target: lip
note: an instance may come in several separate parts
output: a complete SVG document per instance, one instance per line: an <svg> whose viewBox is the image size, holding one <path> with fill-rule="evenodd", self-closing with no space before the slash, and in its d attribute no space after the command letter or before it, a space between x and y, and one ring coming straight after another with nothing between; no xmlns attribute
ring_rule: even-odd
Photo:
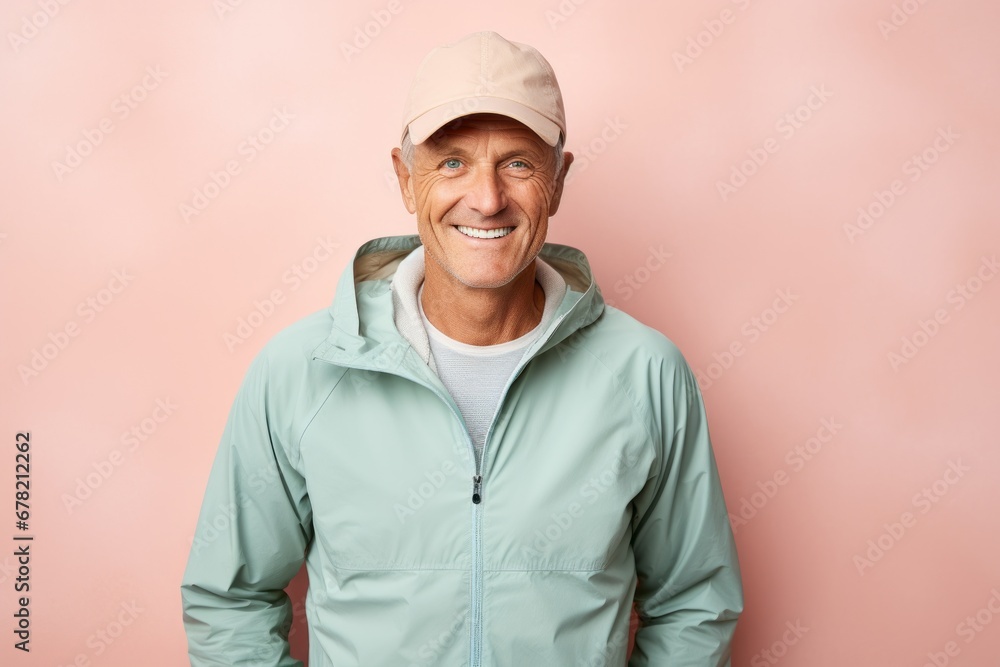
<svg viewBox="0 0 1000 667"><path fill-rule="evenodd" d="M510 228L516 230L517 227L513 225L502 226L488 227L479 227L471 225L452 225L452 227L457 229L458 226L462 226L467 227L481 231L491 231L499 229L505 229Z"/></svg>
<svg viewBox="0 0 1000 667"><path fill-rule="evenodd" d="M453 225L454 232L463 238L465 243L470 243L477 246L482 245L493 245L501 243L513 236L517 232L518 226L503 226L488 228L474 227L468 226L471 228L484 231L509 228L512 230L505 235L494 238L479 238L472 236L466 234L457 229L458 225Z"/></svg>

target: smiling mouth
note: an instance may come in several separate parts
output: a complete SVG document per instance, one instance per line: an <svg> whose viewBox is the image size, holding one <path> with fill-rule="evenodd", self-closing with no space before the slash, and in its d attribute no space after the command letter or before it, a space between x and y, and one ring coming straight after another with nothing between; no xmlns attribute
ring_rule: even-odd
<svg viewBox="0 0 1000 667"><path fill-rule="evenodd" d="M504 237L512 232L516 228L512 227L507 227L488 230L483 230L471 227L456 225L455 228L462 233L467 236L480 239L492 239Z"/></svg>

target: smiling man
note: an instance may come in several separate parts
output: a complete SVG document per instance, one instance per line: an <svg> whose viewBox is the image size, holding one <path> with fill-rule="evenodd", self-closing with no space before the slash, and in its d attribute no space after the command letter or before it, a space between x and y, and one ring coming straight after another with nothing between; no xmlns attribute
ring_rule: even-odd
<svg viewBox="0 0 1000 667"><path fill-rule="evenodd" d="M545 241L548 218L557 211L565 173L573 158L558 160L553 149L523 123L498 114L475 114L450 122L421 144L414 157L411 150L394 149L392 156L407 210L417 215L418 230L426 254L432 260L427 267L421 303L430 320L443 333L456 340L480 346L491 345L517 338L538 325L545 293L535 279L535 260Z"/></svg>
<svg viewBox="0 0 1000 667"><path fill-rule="evenodd" d="M284 590L304 561L310 575L307 599L311 667L428 665L511 666L626 665L632 607L640 616L629 666L721 667L730 665L730 644L743 603L740 573L702 400L694 375L675 346L664 336L604 302L584 252L546 241L549 217L557 213L572 155L563 151L567 126L559 87L549 63L532 47L483 31L432 51L421 64L407 99L400 146L391 153L405 208L416 217L418 235L380 237L363 244L342 274L332 305L276 335L254 360L233 405L211 473L181 589L191 665L298 665L286 642L292 609Z"/></svg>

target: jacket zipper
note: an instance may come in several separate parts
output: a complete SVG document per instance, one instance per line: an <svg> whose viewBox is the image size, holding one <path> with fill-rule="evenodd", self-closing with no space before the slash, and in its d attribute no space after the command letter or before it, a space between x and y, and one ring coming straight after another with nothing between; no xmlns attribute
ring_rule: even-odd
<svg viewBox="0 0 1000 667"><path fill-rule="evenodd" d="M472 589L470 655L470 667L480 667L481 663L482 644L482 572L481 515L480 503L474 500L473 505L473 534L472 538L473 558ZM481 476L475 476L481 480Z"/></svg>
<svg viewBox="0 0 1000 667"><path fill-rule="evenodd" d="M483 475L486 463L486 453L499 415L510 387L534 355L540 338L536 338L508 379L502 393L485 438L480 459L476 458L474 446L470 435L468 440L472 453L474 467L472 500L473 506L473 556L470 661L470 667L481 667L482 639L482 585L483 573L481 532L482 518L481 514ZM565 313L549 325L550 330L556 327L565 317Z"/></svg>
<svg viewBox="0 0 1000 667"><path fill-rule="evenodd" d="M470 588L470 667L481 667L482 610L482 567L481 522L482 483L481 460L477 458L474 444L460 412L457 406L453 407L449 396L441 393L435 386L424 384L436 393L449 407L462 427L465 434L472 461L473 470L472 511L472 568ZM485 441L481 456L485 457L486 446Z"/></svg>

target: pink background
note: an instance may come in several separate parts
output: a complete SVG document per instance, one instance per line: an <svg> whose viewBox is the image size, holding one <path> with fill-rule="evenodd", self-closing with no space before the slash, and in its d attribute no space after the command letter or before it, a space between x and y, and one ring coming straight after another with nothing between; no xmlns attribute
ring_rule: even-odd
<svg viewBox="0 0 1000 667"><path fill-rule="evenodd" d="M992 0L617 2L607 0L491 3L447 2L280 3L257 0L150 2L8 0L2 4L0 263L2 274L3 521L0 527L0 663L15 665L186 665L179 587L207 475L234 394L252 357L277 330L328 304L341 271L362 241L416 230L389 178L404 94L419 58L432 47L481 28L539 47L559 73L568 112L568 147L578 159L548 239L585 250L609 301L672 338L702 377L715 449L736 531L748 602L735 639L733 666L995 665L1000 658L1000 540L997 421L1000 321L998 156L1000 152L1000 6ZM21 429L32 435L32 653L13 650L13 437ZM241 317L257 324L245 341L232 344ZM305 630L297 624L293 640L301 653ZM191 215L197 192L211 196Z"/></svg>

